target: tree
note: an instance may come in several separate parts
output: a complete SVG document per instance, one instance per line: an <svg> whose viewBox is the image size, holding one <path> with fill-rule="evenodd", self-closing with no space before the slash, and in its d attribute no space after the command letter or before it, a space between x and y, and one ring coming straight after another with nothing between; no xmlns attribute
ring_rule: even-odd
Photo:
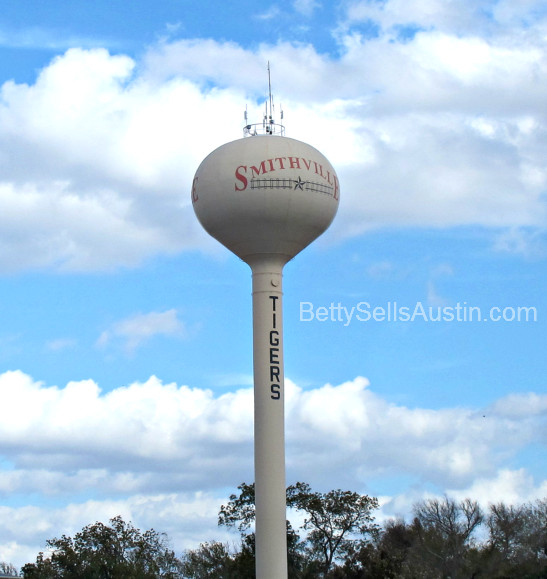
<svg viewBox="0 0 547 579"><path fill-rule="evenodd" d="M225 526L235 528L240 532L242 543L242 550L240 556L236 558L236 563L240 573L247 573L252 566L253 578L255 563L255 540L254 533L249 532L255 521L255 488L254 484L243 483L237 487L240 491L239 495L234 494L230 495L228 504L221 506L218 519L219 526ZM302 547L299 536L292 527L289 521L286 521L287 527L287 543L288 571L290 576L295 576L300 573L303 563L301 551Z"/></svg>
<svg viewBox="0 0 547 579"><path fill-rule="evenodd" d="M492 574L496 571L503 575L511 569L517 562L521 554L523 537L526 525L525 518L525 508L521 506L508 506L503 503L491 504L486 521L489 531L488 549L486 558L488 567Z"/></svg>
<svg viewBox="0 0 547 579"><path fill-rule="evenodd" d="M53 552L48 559L41 552L38 556L36 562L25 565L22 570L24 578L39 579L151 579L155 578L176 579L180 577L180 562L168 547L166 536L151 529L143 533L118 516L110 520L110 526L99 522L85 527L73 537L64 536L48 540L46 544Z"/></svg>
<svg viewBox="0 0 547 579"><path fill-rule="evenodd" d="M374 533L376 527L372 524L374 519L371 512L378 507L378 499L350 491L334 490L324 493L312 491L308 484L299 482L287 489L287 504L299 511L303 511L306 515L302 528L308 531L307 540L309 544L308 550L313 559L319 559L321 566L321 572L326 576L336 558L354 547L355 541L363 539L350 538L352 534L358 534L361 538L365 535Z"/></svg>
<svg viewBox="0 0 547 579"><path fill-rule="evenodd" d="M302 540L287 521L289 572L290 579L407 579L513 579L547 579L547 500L515 507L501 503L491 506L485 518L477 502L467 499L459 502L448 498L427 500L414 504L414 519L409 524L401 519L385 521L382 528L375 525L372 513L378 504L376 499L348 491L335 490L325 493L313 492L305 482L287 488L287 505L305 514L301 529L307 531ZM242 535L241 551L231 553L222 545L212 548L210 544L204 544L196 551L187 553L186 561L193 562L193 574L185 570L185 577L196 579L254 579L254 485L244 484L239 486L240 494L231 495L229 504L221 506L218 524L236 528ZM479 542L474 535L484 520L489 530L489 539Z"/></svg>
<svg viewBox="0 0 547 579"><path fill-rule="evenodd" d="M466 499L459 503L445 496L444 500L432 499L417 504L414 508L415 517L412 527L418 538L421 552L419 556L423 565L440 572L442 577L449 577L453 579L470 576L471 572L466 568L470 563L469 555L475 529L480 525L483 519L483 514L477 502Z"/></svg>
<svg viewBox="0 0 547 579"><path fill-rule="evenodd" d="M304 512L306 517L301 528L308 533L302 542L287 520L287 534L289 573L291 577L311 577L326 576L337 557L341 557L349 549L361 544L364 535L374 532L372 511L378 507L377 499L349 491L335 490L325 493L313 492L308 484L300 482L287 488L287 505L298 511ZM248 532L255 519L254 500L254 485L243 484L238 487L240 495L231 494L229 504L222 506L219 515L219 524L236 528L245 537L251 537Z"/></svg>
<svg viewBox="0 0 547 579"><path fill-rule="evenodd" d="M251 484L243 483L237 487L240 491L239 495L234 494L230 495L228 505L222 505L219 512L218 521L219 526L235 527L241 534L245 534L254 522L255 518L255 487L254 483Z"/></svg>
<svg viewBox="0 0 547 579"><path fill-rule="evenodd" d="M10 563L4 562L0 562L0 574L4 577L18 577L19 575L15 566Z"/></svg>
<svg viewBox="0 0 547 579"><path fill-rule="evenodd" d="M198 549L194 550L188 550L183 557L181 568L184 576L189 579L222 579L229 577L228 570L233 565L233 560L226 545L219 542L201 543Z"/></svg>
<svg viewBox="0 0 547 579"><path fill-rule="evenodd" d="M386 520L381 531L375 534L373 544L368 544L358 552L352 561L346 560L344 567L348 567L353 562L353 578L364 577L368 579L400 579L407 576L405 572L408 566L407 562L411 548L415 545L416 538L410 527L402 519ZM410 575L416 578L417 574L413 573Z"/></svg>
<svg viewBox="0 0 547 579"><path fill-rule="evenodd" d="M547 500L540 500L533 504L528 504L517 506L506 505L502 503L490 505L488 516L486 520L489 531L489 538L485 556L491 577L507 577L511 576L528 577L543 577L547 575Z"/></svg>
<svg viewBox="0 0 547 579"><path fill-rule="evenodd" d="M543 570L543 576L546 576L547 564L547 499L543 499L527 505L525 510L526 514L525 534L523 540L525 546L530 558L532 558L537 566Z"/></svg>

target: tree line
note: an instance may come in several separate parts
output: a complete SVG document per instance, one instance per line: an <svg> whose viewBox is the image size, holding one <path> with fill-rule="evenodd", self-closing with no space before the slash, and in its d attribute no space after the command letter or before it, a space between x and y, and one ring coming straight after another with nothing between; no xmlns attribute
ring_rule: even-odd
<svg viewBox="0 0 547 579"><path fill-rule="evenodd" d="M380 525L375 521L374 512L379 506L376 498L350 491L334 490L324 493L313 491L307 483L298 483L287 488L287 505L304 520L296 530L287 520L289 579L470 579L481 578L504 579L532 579L547 578L547 499L521 505L492 504L485 511L472 499L458 501L448 497L428 499L415 504L411 520L391 519ZM219 512L218 525L236 530L241 535L235 545L215 541L205 542L177 557L169 545L168 536L152 529L142 532L117 516L105 524L99 522L85 527L73 537L64 536L46 541L48 555L39 552L35 562L24 565L19 574L12 564L0 563L0 573L32 579L255 579L254 542L254 485L242 483Z"/></svg>

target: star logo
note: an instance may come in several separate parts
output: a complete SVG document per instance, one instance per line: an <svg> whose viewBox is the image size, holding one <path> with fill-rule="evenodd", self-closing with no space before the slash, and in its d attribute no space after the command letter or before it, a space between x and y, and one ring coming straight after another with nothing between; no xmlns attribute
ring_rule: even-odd
<svg viewBox="0 0 547 579"><path fill-rule="evenodd" d="M295 185L294 189L296 190L297 189L303 190L303 187L306 182L307 181L303 181L300 176L299 176L297 181L294 181Z"/></svg>

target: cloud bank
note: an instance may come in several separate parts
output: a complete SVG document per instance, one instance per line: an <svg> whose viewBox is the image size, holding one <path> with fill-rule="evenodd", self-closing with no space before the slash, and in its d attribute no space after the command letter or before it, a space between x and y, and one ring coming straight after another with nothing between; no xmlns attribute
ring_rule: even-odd
<svg viewBox="0 0 547 579"><path fill-rule="evenodd" d="M0 495L29 498L38 494L45 498L42 506L3 507L3 520L10 521L0 534L0 551L23 557L52 534L75 530L92 521L120 514L143 526L149 524L173 534L179 546L217 536L216 512L236 484L253 479L253 396L250 387L216 396L212 391L163 383L156 377L103 393L93 380L70 382L65 387L48 386L19 371L0 374L0 397L3 401L0 425L0 448L4 467L0 474ZM329 488L345 487L370 493L375 480L395 476L415 481L413 485L392 496L383 496L384 513L408 512L413 500L436 488L489 501L536 498L546 491L524 469L510 467L521 451L545 441L544 421L547 414L547 396L534 393L510 395L483 409L462 408L444 409L410 408L388 402L370 389L367 379L360 377L346 383L305 390L288 380L286 385L287 461L289 482L304 480ZM63 497L68 506L56 507L56 497Z"/></svg>
<svg viewBox="0 0 547 579"><path fill-rule="evenodd" d="M515 231L544 230L546 222L545 189L547 54L541 21L521 34L508 34L508 25L517 17L507 3L498 3L488 23L478 10L467 17L451 3L423 2L424 25L412 28L413 20L396 0L380 4L364 2L350 3L335 31L340 54L327 56L309 45L283 43L246 48L237 44L206 39L185 39L153 45L139 61L101 49L73 48L52 60L31 85L5 82L0 89L0 270L7 271L41 267L78 271L102 270L135 265L156 254L214 247L194 220L189 201L190 182L199 163L214 147L241 136L242 114L247 103L251 117L260 120L261 82L267 60L272 62L277 100L283 103L288 136L307 141L323 151L337 169L342 187L341 212L328 239L360 234L378 227L449 227L471 225ZM365 36L359 26L370 20L377 24L377 34ZM477 36L478 26L491 28L489 35ZM300 9L311 10L316 4L305 2Z"/></svg>

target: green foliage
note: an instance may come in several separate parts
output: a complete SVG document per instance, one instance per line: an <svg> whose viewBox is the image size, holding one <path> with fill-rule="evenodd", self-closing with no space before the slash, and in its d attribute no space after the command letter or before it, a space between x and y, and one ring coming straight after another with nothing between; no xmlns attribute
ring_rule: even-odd
<svg viewBox="0 0 547 579"><path fill-rule="evenodd" d="M219 526L235 527L240 533L244 534L254 522L255 518L255 485L243 483L237 487L240 491L239 495L234 494L230 495L228 505L222 505L219 513L218 522Z"/></svg>
<svg viewBox="0 0 547 579"><path fill-rule="evenodd" d="M189 579L255 579L254 535L249 535L242 541L241 550L231 553L226 545L218 542L202 543L197 550L189 550L183 555L181 567L183 577Z"/></svg>
<svg viewBox="0 0 547 579"><path fill-rule="evenodd" d="M520 506L509 506L502 503L491 505L487 513L483 513L477 503L468 499L458 502L448 498L428 500L415 504L413 520L409 523L401 519L386 521L382 527L375 526L373 512L379 505L375 498L348 491L335 490L324 493L313 491L307 483L298 483L287 489L287 505L304 514L300 537L287 520L289 579L547 579L547 499ZM166 536L153 530L142 532L117 517L108 524L94 523L72 537L63 536L46 542L52 554L47 558L41 552L35 561L22 568L23 577L34 579L255 579L255 540L252 528L254 521L254 485L241 484L238 495L231 495L229 503L220 508L218 524L236 529L241 533L241 543L236 549L217 542L202 543L196 550L187 550L179 561L167 546ZM475 533L481 526L487 533L480 542ZM5 570L16 573L14 567L4 563Z"/></svg>
<svg viewBox="0 0 547 579"><path fill-rule="evenodd" d="M218 542L207 542L201 544L198 549L187 551L181 567L185 578L192 579L222 579L229 577L228 570L232 563L232 558L226 545Z"/></svg>
<svg viewBox="0 0 547 579"><path fill-rule="evenodd" d="M536 578L547 577L547 500L543 499L533 503L517 506L510 506L500 503L490 506L490 512L486 520L489 531L489 540L482 557L483 566L491 572L491 576L500 579L508 577Z"/></svg>
<svg viewBox="0 0 547 579"><path fill-rule="evenodd" d="M242 540L242 558L238 561L240 574L245 572L240 567L245 562L245 568L252 568L252 574L248 577L254 577L255 555L254 533L248 532L255 520L255 485L243 483L237 488L241 491L239 495L232 494L229 498L229 504L221 506L218 521L219 525L234 528L240 532ZM293 529L289 521L286 521L287 529L288 567L290 574L294 575L303 567L303 557L301 553L302 546L299 540L299 536Z"/></svg>
<svg viewBox="0 0 547 579"><path fill-rule="evenodd" d="M483 514L477 502L466 499L458 503L452 499L446 497L442 500L432 499L418 503L414 508L415 517L412 526L412 530L418 540L415 545L414 551L422 561L422 565L430 574L440 573L442 577L450 577L454 579L461 577L468 577L473 574L471 553L473 544L473 533L483 521Z"/></svg>
<svg viewBox="0 0 547 579"><path fill-rule="evenodd" d="M50 558L44 558L43 552L39 554L35 563L25 565L22 570L24 578L48 579L52 578L75 579L153 579L157 578L174 579L180 577L179 568L180 564L171 550L167 546L166 536L157 532L152 529L142 533L118 516L110 520L110 526L98 522L86 527L72 538L64 535L60 538L48 540L47 545L52 551Z"/></svg>
<svg viewBox="0 0 547 579"><path fill-rule="evenodd" d="M303 511L306 516L302 528L308 532L307 538L308 544L307 550L312 559L320 561L322 572L327 574L332 565L334 560L352 548L355 539L350 537L353 532L361 536L372 533L377 529L372 523L374 519L371 512L379 507L377 499L350 491L334 490L324 493L312 491L308 484L299 482L287 488L287 505L299 511Z"/></svg>
<svg viewBox="0 0 547 579"><path fill-rule="evenodd" d="M351 535L356 533L361 537L375 531L371 512L378 507L377 499L349 491L334 490L326 493L313 492L308 484L300 482L287 488L287 505L306 514L301 530L306 531L306 539L302 542L287 520L287 537L289 573L291 577L317 577L327 574L335 559L343 556L344 552L352 545ZM247 534L255 519L254 499L254 485L243 484L238 487L240 495L231 494L229 504L222 506L219 515L219 524L237 529L242 535L244 541L254 535ZM249 552L254 556L254 549Z"/></svg>
<svg viewBox="0 0 547 579"><path fill-rule="evenodd" d="M359 546L356 542L341 564L329 574L329 578L406 579L473 579L477 578L494 579L547 579L547 516L546 501L512 508L503 504L491 505L487 516L483 514L476 503L468 499L459 503L446 498L442 500L435 499L419 503L414 506L414 519L409 524L402 520L387 521L373 542ZM475 534L484 520L488 529L488 539L479 542Z"/></svg>
<svg viewBox="0 0 547 579"><path fill-rule="evenodd" d="M15 566L10 563L0 561L0 576L3 577L18 577L19 575Z"/></svg>

